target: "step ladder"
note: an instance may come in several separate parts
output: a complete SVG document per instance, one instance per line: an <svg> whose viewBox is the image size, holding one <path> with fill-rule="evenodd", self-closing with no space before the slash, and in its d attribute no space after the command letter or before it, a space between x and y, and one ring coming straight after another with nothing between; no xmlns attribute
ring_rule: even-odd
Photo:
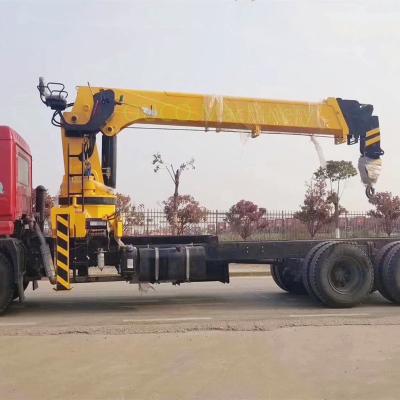
<svg viewBox="0 0 400 400"><path fill-rule="evenodd" d="M84 154L84 143L82 143L82 152L79 154L70 154L70 146L68 143L67 152L67 197L68 205L72 205L72 196L80 196L81 200L82 213L84 210L85 205L84 186L84 180L85 168L84 161L85 163ZM81 173L71 173L70 168L70 160L75 158L80 159L81 167ZM71 192L71 178L81 176L81 192Z"/></svg>
<svg viewBox="0 0 400 400"><path fill-rule="evenodd" d="M56 218L56 258L56 273L57 277L56 286L56 291L71 289L70 281L71 259L70 243L71 237L71 228L69 214L65 213L66 214L58 214ZM85 205L84 194L84 179L85 169L84 160L84 142L82 145L82 154L71 154L70 150L70 146L68 143L67 152L67 206L72 205L72 196L80 196L82 211L83 213ZM81 191L77 192L71 192L71 178L81 176ZM75 261L75 255L74 253L72 259L73 269L73 281L75 281L76 275L76 269L82 266L87 269L88 261L78 262ZM71 159L78 158L81 163L81 169L80 173L72 173L70 165Z"/></svg>

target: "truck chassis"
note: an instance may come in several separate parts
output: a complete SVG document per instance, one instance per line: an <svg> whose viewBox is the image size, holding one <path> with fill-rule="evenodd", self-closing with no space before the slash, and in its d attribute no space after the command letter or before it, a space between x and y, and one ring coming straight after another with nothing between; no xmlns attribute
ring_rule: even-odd
<svg viewBox="0 0 400 400"><path fill-rule="evenodd" d="M214 281L229 283L229 263L247 263L270 264L272 278L281 289L294 294L307 294L318 303L328 307L351 307L363 302L373 290L378 290L389 302L400 304L400 242L393 239L309 240L279 241L245 241L219 242L217 236L204 235L200 236L155 236L139 237L127 236L123 237L124 246L131 254L125 255L112 248L105 255L105 265L115 266L117 272L112 275L89 275L89 267L97 266L98 254L95 249L85 247L83 243L70 243L75 248L84 248L86 256L82 257L78 254L72 257L71 283L125 280L131 283L147 282L152 284L167 282L178 284L187 282ZM28 248L18 239L4 238L0 242L0 273L4 278L0 288L1 311L5 310L12 299L24 300L23 291L32 280L36 289L36 281L47 275L40 262L32 263L32 254L26 254ZM54 250L54 239L48 236L47 241L50 248ZM81 261L84 257L87 261L86 265Z"/></svg>

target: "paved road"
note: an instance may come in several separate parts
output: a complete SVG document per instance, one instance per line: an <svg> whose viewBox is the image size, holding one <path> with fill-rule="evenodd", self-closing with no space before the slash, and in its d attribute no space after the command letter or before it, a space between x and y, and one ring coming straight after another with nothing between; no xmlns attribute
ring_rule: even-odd
<svg viewBox="0 0 400 400"><path fill-rule="evenodd" d="M14 305L8 314L0 318L0 399L15 400L128 400L191 400L342 399L400 399L400 320L398 308L385 302L378 294L373 294L364 305L348 310L333 310L316 306L308 298L288 295L276 288L270 277L234 278L231 285L213 283L183 285L179 287L162 285L145 294L138 293L137 287L120 282L76 285L72 292L54 293L47 283L41 282L38 292L28 290L26 305Z"/></svg>
<svg viewBox="0 0 400 400"><path fill-rule="evenodd" d="M365 304L351 309L328 309L315 304L306 296L291 295L282 291L275 285L270 277L250 277L248 278L233 278L231 284L227 285L219 283L193 283L176 286L168 284L155 285L145 293L139 292L138 286L120 282L84 284L76 284L71 292L55 292L47 282L40 282L38 291L27 290L27 297L25 305L14 304L6 315L0 318L0 335L19 334L40 334L84 332L91 333L128 333L200 330L269 330L284 326L370 324L400 324L400 314L397 307L385 301L378 293L373 293Z"/></svg>

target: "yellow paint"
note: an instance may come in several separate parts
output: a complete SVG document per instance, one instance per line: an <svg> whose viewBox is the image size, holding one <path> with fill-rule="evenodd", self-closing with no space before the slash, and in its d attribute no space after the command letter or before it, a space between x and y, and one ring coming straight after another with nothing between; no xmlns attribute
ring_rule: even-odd
<svg viewBox="0 0 400 400"><path fill-rule="evenodd" d="M59 252L68 258L69 256L69 252L67 248L67 250L57 245L57 251ZM58 236L59 237L60 237L59 233Z"/></svg>
<svg viewBox="0 0 400 400"><path fill-rule="evenodd" d="M348 129L335 99L331 98L319 103L280 101L260 99L200 95L165 92L155 92L119 89L112 89L115 93L116 100L123 97L123 104L117 105L113 116L102 130L104 134L111 136L118 134L123 128L136 124L175 125L180 126L229 129L245 129L251 131L284 133L317 134L342 137L343 131ZM63 113L67 122L72 123L71 117L75 116L79 124L86 123L89 119L92 109L93 103L92 95L99 92L102 88L79 87L75 104L71 112Z"/></svg>
<svg viewBox="0 0 400 400"><path fill-rule="evenodd" d="M366 136L367 138L375 134L380 132L380 128L376 128L372 130L371 130L366 133Z"/></svg>
<svg viewBox="0 0 400 400"><path fill-rule="evenodd" d="M366 146L370 146L380 141L380 136L378 136L376 137L366 141Z"/></svg>
<svg viewBox="0 0 400 400"><path fill-rule="evenodd" d="M57 261L57 267L59 267L63 269L65 271L69 273L69 267L65 264L60 261Z"/></svg>
<svg viewBox="0 0 400 400"><path fill-rule="evenodd" d="M61 232L62 231L57 231L57 237L59 237L64 240L68 242L69 241L69 237Z"/></svg>
<svg viewBox="0 0 400 400"><path fill-rule="evenodd" d="M57 283L61 285L62 285L62 287L66 290L70 290L71 288L71 287L70 283L61 278L58 274L57 276Z"/></svg>
<svg viewBox="0 0 400 400"><path fill-rule="evenodd" d="M57 221L58 222L59 222L64 225L64 226L68 228L68 221L63 218L60 216L58 216Z"/></svg>

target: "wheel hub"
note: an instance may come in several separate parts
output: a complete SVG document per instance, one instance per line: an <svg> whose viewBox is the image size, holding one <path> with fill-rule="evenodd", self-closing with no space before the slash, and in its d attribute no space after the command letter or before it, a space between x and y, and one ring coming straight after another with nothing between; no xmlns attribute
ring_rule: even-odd
<svg viewBox="0 0 400 400"><path fill-rule="evenodd" d="M358 274L356 272L358 266L348 260L344 260L335 263L332 268L329 278L331 284L334 289L339 292L351 292L358 284L359 279L357 278Z"/></svg>

